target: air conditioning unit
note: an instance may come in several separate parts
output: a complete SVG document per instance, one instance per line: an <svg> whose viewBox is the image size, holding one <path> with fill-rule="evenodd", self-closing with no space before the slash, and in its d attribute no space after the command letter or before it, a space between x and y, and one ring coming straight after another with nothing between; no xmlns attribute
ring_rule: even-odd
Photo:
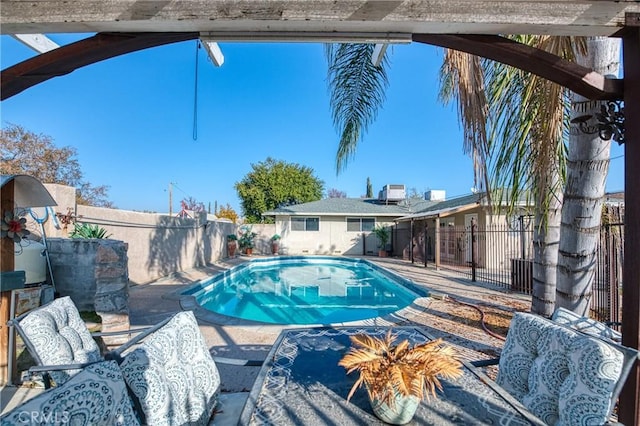
<svg viewBox="0 0 640 426"><path fill-rule="evenodd" d="M445 190L430 190L426 192L425 193L425 200L430 201L445 201L446 197L446 193Z"/></svg>
<svg viewBox="0 0 640 426"><path fill-rule="evenodd" d="M393 184L388 184L383 187L380 200L385 201L393 201L395 202L404 200L406 198L406 194L405 185Z"/></svg>

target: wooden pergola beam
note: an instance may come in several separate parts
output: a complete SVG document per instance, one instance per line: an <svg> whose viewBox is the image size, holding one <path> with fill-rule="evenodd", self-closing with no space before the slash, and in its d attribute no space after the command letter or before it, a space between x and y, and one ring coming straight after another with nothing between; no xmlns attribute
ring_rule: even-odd
<svg viewBox="0 0 640 426"><path fill-rule="evenodd" d="M100 33L96 35L31 58L1 71L0 100L4 100L21 92L28 88L52 78L68 74L79 68L110 58L140 50L172 43L195 39L199 37L199 33L195 32L181 33Z"/></svg>
<svg viewBox="0 0 640 426"><path fill-rule="evenodd" d="M413 34L413 41L439 46L464 52L494 60L532 73L561 85L589 99L600 100L622 100L624 91L623 79L608 79L590 69L562 59L553 54L497 35L472 35L424 34Z"/></svg>
<svg viewBox="0 0 640 426"><path fill-rule="evenodd" d="M601 75L589 69L562 59L545 51L528 46L500 36L486 35L413 34L414 41L462 51L495 60L533 73L562 85L589 99L620 100L623 96L623 80L606 79ZM57 76L65 75L84 66L120 55L152 47L198 38L200 33L194 32L186 33L102 33L54 50L19 63L2 71L0 78L0 100L4 100L21 92L32 86Z"/></svg>

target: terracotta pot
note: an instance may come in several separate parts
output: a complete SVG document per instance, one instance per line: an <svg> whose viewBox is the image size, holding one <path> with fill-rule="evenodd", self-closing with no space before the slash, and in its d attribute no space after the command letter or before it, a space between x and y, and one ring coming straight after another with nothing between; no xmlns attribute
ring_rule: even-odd
<svg viewBox="0 0 640 426"><path fill-rule="evenodd" d="M278 254L279 248L279 244L277 242L273 242L272 245L272 254Z"/></svg>
<svg viewBox="0 0 640 426"><path fill-rule="evenodd" d="M249 256L252 255L253 248L245 248L244 250L245 254Z"/></svg>
<svg viewBox="0 0 640 426"><path fill-rule="evenodd" d="M379 257L387 257L387 253L386 250L379 250L379 254L378 252Z"/></svg>
<svg viewBox="0 0 640 426"><path fill-rule="evenodd" d="M234 241L229 241L227 244L228 256L231 257L235 257L237 246L236 242Z"/></svg>

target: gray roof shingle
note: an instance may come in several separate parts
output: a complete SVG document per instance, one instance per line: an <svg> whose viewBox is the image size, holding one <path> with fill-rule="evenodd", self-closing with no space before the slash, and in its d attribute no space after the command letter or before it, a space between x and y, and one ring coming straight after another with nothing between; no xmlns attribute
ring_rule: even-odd
<svg viewBox="0 0 640 426"><path fill-rule="evenodd" d="M348 215L367 216L380 216L399 217L418 213L422 213L471 204L475 204L479 197L478 193L443 201L429 201L421 199L408 199L395 204L385 204L376 199L352 198L329 198L301 204L278 208L264 213L263 216L298 215L307 215L342 216Z"/></svg>

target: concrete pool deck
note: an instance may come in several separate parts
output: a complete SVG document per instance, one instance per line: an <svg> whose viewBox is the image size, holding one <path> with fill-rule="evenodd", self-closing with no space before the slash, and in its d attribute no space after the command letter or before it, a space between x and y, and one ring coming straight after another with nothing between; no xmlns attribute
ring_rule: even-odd
<svg viewBox="0 0 640 426"><path fill-rule="evenodd" d="M445 271L436 271L432 264L427 269L421 264L412 264L405 260L390 258L364 257L369 260L398 274L429 290L434 297L417 299L412 305L391 315L358 322L367 325L420 325L435 337L441 337L456 347L464 358L471 359L492 358L498 355L503 345L503 341L484 331L479 321L480 314L476 309L458 302L480 306L487 316L485 320L490 330L505 335L513 311L529 311L531 297L484 283L473 283L457 274ZM226 357L263 360L282 329L288 326L239 323L229 318L203 311L193 304L193 298L178 295L181 291L198 281L251 259L243 256L232 259L224 259L214 264L170 275L150 283L131 287L129 292L130 322L132 327L152 325L184 309L194 309L198 318L201 331L213 355ZM243 367L220 365L223 392L234 392L250 390L260 367ZM0 412L25 400L42 390L7 386L2 389L0 400Z"/></svg>
<svg viewBox="0 0 640 426"><path fill-rule="evenodd" d="M458 347L463 356L470 359L491 358L498 355L503 345L503 341L486 333L479 324L480 313L473 309L456 301L482 306L483 311L493 312L493 320L489 325L490 330L492 324L505 334L512 311L528 311L530 307L530 296L512 292L486 283L474 283L451 272L435 270L433 266L426 268L421 264L412 264L404 259L365 257L369 260L398 274L431 291L435 297L417 299L412 305L391 315L357 322L361 324L386 326L419 324L436 337L441 337ZM282 329L286 327L305 327L264 324L253 324L222 316L199 308L192 297L177 294L195 282L251 259L246 257L239 257L234 259L226 259L211 265L171 275L149 284L135 286L130 289L130 318L131 326L151 325L183 309L194 309L203 335L213 355L235 358L263 360ZM228 366L220 365L223 390L234 392L250 389L260 368Z"/></svg>

